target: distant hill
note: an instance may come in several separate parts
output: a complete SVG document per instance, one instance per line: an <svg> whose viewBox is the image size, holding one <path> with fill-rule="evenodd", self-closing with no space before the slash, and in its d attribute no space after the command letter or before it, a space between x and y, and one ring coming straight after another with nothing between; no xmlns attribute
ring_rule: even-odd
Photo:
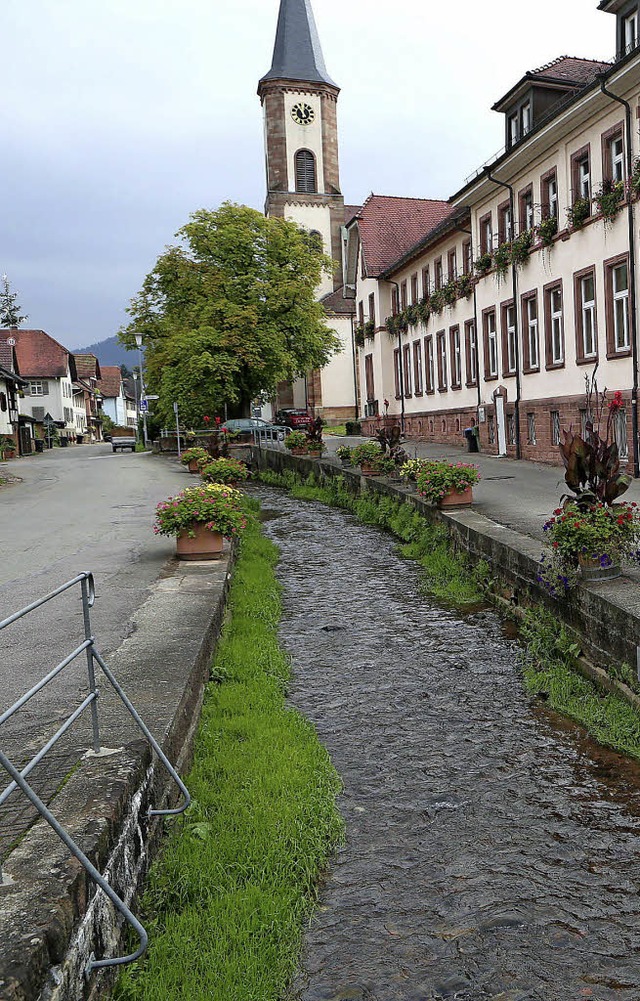
<svg viewBox="0 0 640 1001"><path fill-rule="evenodd" d="M94 354L98 359L101 365L114 366L126 365L130 369L138 365L139 360L137 351L130 351L124 348L118 341L116 335L103 341L81 348L73 349L73 353L80 354L87 353Z"/></svg>

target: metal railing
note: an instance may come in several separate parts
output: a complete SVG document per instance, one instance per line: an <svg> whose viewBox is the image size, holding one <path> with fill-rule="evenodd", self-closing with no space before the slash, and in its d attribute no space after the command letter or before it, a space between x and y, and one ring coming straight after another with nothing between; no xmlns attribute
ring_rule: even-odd
<svg viewBox="0 0 640 1001"><path fill-rule="evenodd" d="M97 649L91 628L90 610L96 600L93 574L85 572L0 622L0 631L73 588L80 586L84 629L84 640L8 709L0 715L0 727L14 715L84 653L86 658L88 693L76 708L72 710L58 730L30 760L19 770L0 748L0 764L8 773L12 781L0 794L0 808L18 788L52 828L71 853L83 866L91 878L110 900L116 909L139 936L139 945L135 952L125 956L98 960L91 954L85 968L85 977L97 969L122 965L135 961L146 951L148 940L147 932L124 902L85 855L27 781L27 777L45 756L71 728L86 710L91 709L92 749L95 755L101 754L101 745L98 706L99 692L96 681L96 665L113 689L182 793L183 801L178 807L171 809L149 809L148 816L178 815L186 810L190 802L190 794L176 771L149 730ZM0 889L7 883L0 864Z"/></svg>
<svg viewBox="0 0 640 1001"><path fill-rule="evenodd" d="M285 438L291 433L292 429L287 426L272 425L265 428L259 427L252 429L253 442L256 446L261 447L265 445L276 448L280 447Z"/></svg>

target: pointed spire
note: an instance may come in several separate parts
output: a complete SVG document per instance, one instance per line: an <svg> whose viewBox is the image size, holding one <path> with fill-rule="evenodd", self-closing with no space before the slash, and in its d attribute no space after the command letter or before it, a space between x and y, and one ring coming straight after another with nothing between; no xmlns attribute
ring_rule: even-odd
<svg viewBox="0 0 640 1001"><path fill-rule="evenodd" d="M262 78L261 83L273 79L308 81L336 86L327 73L310 0L281 0L272 65L270 71Z"/></svg>

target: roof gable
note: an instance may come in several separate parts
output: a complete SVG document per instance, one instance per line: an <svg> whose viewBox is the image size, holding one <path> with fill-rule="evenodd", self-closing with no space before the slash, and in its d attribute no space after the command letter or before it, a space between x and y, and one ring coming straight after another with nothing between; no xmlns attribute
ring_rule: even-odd
<svg viewBox="0 0 640 1001"><path fill-rule="evenodd" d="M15 353L19 371L24 378L63 378L68 375L75 376L75 366L69 351L52 337L44 331L36 329L10 328L12 329L0 331L0 339L6 339L9 335L16 340Z"/></svg>
<svg viewBox="0 0 640 1001"><path fill-rule="evenodd" d="M276 79L315 82L337 87L329 76L326 68L310 0L281 0L271 70L261 79L260 83Z"/></svg>
<svg viewBox="0 0 640 1001"><path fill-rule="evenodd" d="M98 382L98 389L103 397L114 398L121 396L122 378L121 369L117 366L103 366L101 370L102 374L101 378Z"/></svg>

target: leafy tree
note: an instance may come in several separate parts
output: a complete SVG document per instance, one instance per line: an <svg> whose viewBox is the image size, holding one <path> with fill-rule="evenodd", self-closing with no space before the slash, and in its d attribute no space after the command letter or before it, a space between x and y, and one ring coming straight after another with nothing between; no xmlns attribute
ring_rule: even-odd
<svg viewBox="0 0 640 1001"><path fill-rule="evenodd" d="M2 284L0 290L0 328L18 327L23 322L28 319L28 315L22 315L20 312L21 307L17 304L18 292L12 292L10 283L6 274L2 274Z"/></svg>
<svg viewBox="0 0 640 1001"><path fill-rule="evenodd" d="M145 384L160 396L156 413L167 422L173 421L173 402L178 403L182 420L191 425L200 425L204 415L222 414L225 404L230 414L248 415L251 401L263 392L273 395L279 382L291 380L325 364L340 345L337 336L326 325L323 309L316 299L316 291L325 270L331 270L332 263L308 234L284 219L270 219L247 207L226 203L216 211L198 210L178 233L182 245L168 248L160 257L127 311L133 320L119 335L126 347L134 347L134 333L142 333L145 339Z"/></svg>

